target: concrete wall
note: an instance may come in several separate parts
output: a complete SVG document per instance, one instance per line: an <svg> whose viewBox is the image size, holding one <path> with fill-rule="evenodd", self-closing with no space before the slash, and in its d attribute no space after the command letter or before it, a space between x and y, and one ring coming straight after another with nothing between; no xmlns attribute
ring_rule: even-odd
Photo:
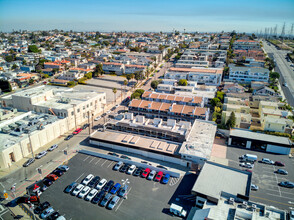
<svg viewBox="0 0 294 220"><path fill-rule="evenodd" d="M183 166L187 167L187 161L178 158L166 156L161 154L157 154L155 153L142 150L125 147L119 146L115 144L110 144L92 140L89 141L89 142L94 145L99 146L108 147L106 148L114 149L127 152L133 153L147 157L154 159L160 160L177 164Z"/></svg>
<svg viewBox="0 0 294 220"><path fill-rule="evenodd" d="M266 152L276 153L279 154L286 155L290 154L291 148L281 147L282 146L272 145L268 144L266 150Z"/></svg>

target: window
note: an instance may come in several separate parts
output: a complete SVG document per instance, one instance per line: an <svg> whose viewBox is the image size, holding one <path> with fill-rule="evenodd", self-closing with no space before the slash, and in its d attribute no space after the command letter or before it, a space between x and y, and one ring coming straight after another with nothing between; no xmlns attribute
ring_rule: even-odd
<svg viewBox="0 0 294 220"><path fill-rule="evenodd" d="M91 106L94 104L91 102L90 105Z"/></svg>
<svg viewBox="0 0 294 220"><path fill-rule="evenodd" d="M85 106L83 106L83 110L85 110Z"/></svg>
<svg viewBox="0 0 294 220"><path fill-rule="evenodd" d="M78 114L80 111L80 109L77 109Z"/></svg>
<svg viewBox="0 0 294 220"><path fill-rule="evenodd" d="M72 111L71 113L72 117L74 115L74 111Z"/></svg>

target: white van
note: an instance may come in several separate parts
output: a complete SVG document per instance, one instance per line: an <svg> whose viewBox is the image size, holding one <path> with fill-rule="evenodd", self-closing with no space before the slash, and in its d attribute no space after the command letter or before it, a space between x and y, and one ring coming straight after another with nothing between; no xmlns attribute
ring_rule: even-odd
<svg viewBox="0 0 294 220"><path fill-rule="evenodd" d="M246 154L244 155L243 155L240 157L241 161L246 162L256 162L258 158L256 155L250 154Z"/></svg>
<svg viewBox="0 0 294 220"><path fill-rule="evenodd" d="M173 203L172 203L170 207L170 212L175 215L182 217L186 217L187 212L183 209L184 208L180 206Z"/></svg>

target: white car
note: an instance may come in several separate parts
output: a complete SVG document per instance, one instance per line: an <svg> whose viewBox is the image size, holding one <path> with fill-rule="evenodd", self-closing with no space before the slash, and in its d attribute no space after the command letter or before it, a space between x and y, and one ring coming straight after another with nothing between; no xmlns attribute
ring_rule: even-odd
<svg viewBox="0 0 294 220"><path fill-rule="evenodd" d="M262 161L260 162L267 164L273 165L274 163L275 162L267 158L262 158Z"/></svg>
<svg viewBox="0 0 294 220"><path fill-rule="evenodd" d="M120 199L120 197L116 196L114 197L113 197L111 201L109 203L107 207L108 209L112 210L119 201Z"/></svg>
<svg viewBox="0 0 294 220"><path fill-rule="evenodd" d="M87 185L94 177L94 175L90 174L82 181L82 184Z"/></svg>
<svg viewBox="0 0 294 220"><path fill-rule="evenodd" d="M254 167L254 164L248 163L240 163L240 166L243 167L251 169Z"/></svg>
<svg viewBox="0 0 294 220"><path fill-rule="evenodd" d="M96 185L96 189L100 190L100 189L104 188L103 187L107 182L107 180L105 179L104 179L100 180L100 182Z"/></svg>
<svg viewBox="0 0 294 220"><path fill-rule="evenodd" d="M98 192L98 190L96 189L92 189L86 197L85 200L87 201L91 201Z"/></svg>
<svg viewBox="0 0 294 220"><path fill-rule="evenodd" d="M155 176L156 172L155 170L152 170L149 174L147 178L147 180L153 180Z"/></svg>
<svg viewBox="0 0 294 220"><path fill-rule="evenodd" d="M99 116L95 118L94 121L97 121L101 119L101 117Z"/></svg>
<svg viewBox="0 0 294 220"><path fill-rule="evenodd" d="M58 147L58 145L56 144L54 145L52 145L49 149L48 147L48 151L52 151Z"/></svg>
<svg viewBox="0 0 294 220"><path fill-rule="evenodd" d="M253 190L257 191L259 188L257 185L253 184L251 184L251 190Z"/></svg>
<svg viewBox="0 0 294 220"><path fill-rule="evenodd" d="M36 155L36 159L40 159L41 158L47 154L47 151L44 151L40 152L40 153Z"/></svg>
<svg viewBox="0 0 294 220"><path fill-rule="evenodd" d="M83 184L79 184L72 192L71 194L74 196L77 196L85 186Z"/></svg>
<svg viewBox="0 0 294 220"><path fill-rule="evenodd" d="M131 165L127 172L127 174L128 174L132 175L136 168L136 166L135 165Z"/></svg>
<svg viewBox="0 0 294 220"><path fill-rule="evenodd" d="M109 110L106 112L107 114L111 113L111 110Z"/></svg>
<svg viewBox="0 0 294 220"><path fill-rule="evenodd" d="M85 186L80 193L79 192L78 198L83 198L90 192L91 188L87 186Z"/></svg>

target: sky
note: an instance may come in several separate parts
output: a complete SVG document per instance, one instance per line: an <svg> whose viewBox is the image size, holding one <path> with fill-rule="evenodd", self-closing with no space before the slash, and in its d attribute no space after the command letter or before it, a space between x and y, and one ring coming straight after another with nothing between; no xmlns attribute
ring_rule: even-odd
<svg viewBox="0 0 294 220"><path fill-rule="evenodd" d="M230 31L235 30L238 32L255 32L266 27L274 27L278 24L278 31L280 33L284 22L286 23L286 33L290 30L291 26L294 22L294 0L248 0L244 1L236 0L150 0L146 1L136 0L54 0L47 1L43 0L0 0L0 31L8 32L13 30L49 30L56 29L80 31L141 31L146 32L157 31L170 32L174 30L193 32L197 31L202 32L209 32Z"/></svg>

